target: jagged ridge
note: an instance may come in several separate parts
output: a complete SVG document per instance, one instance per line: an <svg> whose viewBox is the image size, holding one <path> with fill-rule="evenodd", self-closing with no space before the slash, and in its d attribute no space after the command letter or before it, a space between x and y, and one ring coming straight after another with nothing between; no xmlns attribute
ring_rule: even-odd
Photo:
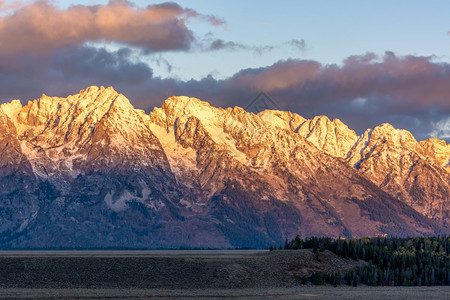
<svg viewBox="0 0 450 300"><path fill-rule="evenodd" d="M67 246L73 245L87 247L128 245L147 247L217 247L260 246L281 241L297 234L342 236L391 235L420 235L447 232L446 222L448 218L450 145L436 139L417 142L411 133L383 124L359 136L340 121L321 116L309 120L291 112L265 111L255 115L237 107L224 109L212 107L207 103L190 97L171 97L148 115L134 108L124 96L109 88L90 87L76 95L63 98L44 96L23 106L17 100L0 106L0 183L4 189L0 192L1 212L0 242L6 247Z"/></svg>

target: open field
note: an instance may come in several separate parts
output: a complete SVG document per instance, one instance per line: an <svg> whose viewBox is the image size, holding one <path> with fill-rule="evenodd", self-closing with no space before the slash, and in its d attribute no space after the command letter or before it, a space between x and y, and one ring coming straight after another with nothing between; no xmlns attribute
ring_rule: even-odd
<svg viewBox="0 0 450 300"><path fill-rule="evenodd" d="M450 299L450 287L350 287L344 286L335 288L328 286L313 287L311 286L303 286L294 288L258 288L236 289L0 289L0 299L146 299L150 298L165 299L276 299L363 299L367 300L374 299L381 299L385 300L398 299L417 299L422 300L427 299Z"/></svg>
<svg viewBox="0 0 450 300"><path fill-rule="evenodd" d="M359 287L355 288L344 286L337 287L300 285L300 278L304 275L308 276L314 272L330 272L350 270L359 266L360 262L341 258L327 251L316 256L308 250L273 251L273 252L253 250L212 251L174 251L0 251L0 299L145 299L151 297L162 299L174 298L189 299L220 299L229 298L252 299L385 299L450 299L450 287L415 287L411 288L399 287Z"/></svg>
<svg viewBox="0 0 450 300"><path fill-rule="evenodd" d="M0 250L0 258L5 257L219 257L223 258L230 257L242 257L268 253L268 250L22 250L18 251L12 250Z"/></svg>
<svg viewBox="0 0 450 300"><path fill-rule="evenodd" d="M315 272L334 272L358 268L359 262L339 257L328 251L320 253L317 257L309 250L273 251L213 251L46 251L4 252L0 253L0 288L138 288L142 289L153 288L187 289L222 288L288 287L298 286L302 276L308 276Z"/></svg>

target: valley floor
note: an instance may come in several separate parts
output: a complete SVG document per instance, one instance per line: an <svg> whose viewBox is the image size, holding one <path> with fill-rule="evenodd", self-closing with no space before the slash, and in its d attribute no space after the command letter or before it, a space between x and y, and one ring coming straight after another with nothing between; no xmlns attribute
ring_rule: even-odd
<svg viewBox="0 0 450 300"><path fill-rule="evenodd" d="M367 300L374 299L381 299L385 300L396 299L450 299L450 287L355 287L341 286L336 288L329 286L303 286L292 288L257 288L235 289L0 289L0 299L114 299L147 299L151 298L164 299L363 299Z"/></svg>
<svg viewBox="0 0 450 300"><path fill-rule="evenodd" d="M0 299L146 299L150 298L167 299L234 299L384 299L450 299L450 287L351 287L343 285L337 287L301 285L302 276L309 276L314 272L332 272L356 269L363 262L339 257L327 250L316 255L310 250L279 250L271 252L250 250L224 251L176 251L0 251Z"/></svg>

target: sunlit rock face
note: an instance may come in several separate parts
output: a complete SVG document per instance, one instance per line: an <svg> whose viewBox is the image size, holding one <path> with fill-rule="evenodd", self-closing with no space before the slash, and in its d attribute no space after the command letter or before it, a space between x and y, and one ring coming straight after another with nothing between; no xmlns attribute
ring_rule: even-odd
<svg viewBox="0 0 450 300"><path fill-rule="evenodd" d="M348 159L351 164L374 183L394 197L403 201L424 215L428 217L447 222L449 216L450 186L450 178L447 165L450 155L444 141L434 140L429 140L418 143L410 132L393 128L390 124L383 124L365 133L359 140Z"/></svg>
<svg viewBox="0 0 450 300"><path fill-rule="evenodd" d="M259 114L263 120L268 120L277 127L295 131L322 151L332 156L346 160L350 165L366 178L393 197L406 203L425 216L447 223L449 215L450 189L450 146L443 140L433 139L417 142L413 135L406 130L396 129L391 124L383 124L367 131L359 137L350 129L338 119L331 121L325 116L321 116L308 120L289 112L265 111Z"/></svg>
<svg viewBox="0 0 450 300"><path fill-rule="evenodd" d="M23 106L18 100L0 106L0 246L5 247L126 247L139 248L218 247L262 247L281 242L298 234L358 237L382 235L412 236L447 232L449 189L449 146L437 139L417 142L409 132L384 124L359 136L340 121L321 116L309 120L291 112L265 111L256 115L239 108L216 108L198 99L186 97L172 97L148 114L132 107L128 99L111 88L90 87L76 95L62 98L44 96Z"/></svg>

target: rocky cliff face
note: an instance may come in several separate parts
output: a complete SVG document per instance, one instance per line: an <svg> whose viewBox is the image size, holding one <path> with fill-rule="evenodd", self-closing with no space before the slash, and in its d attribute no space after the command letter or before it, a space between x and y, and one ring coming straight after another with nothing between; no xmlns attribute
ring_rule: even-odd
<svg viewBox="0 0 450 300"><path fill-rule="evenodd" d="M17 100L0 106L0 219L0 244L7 247L258 247L280 242L296 235L364 236L383 235L420 235L447 232L450 147L440 140L429 140L418 143L411 134L384 124L359 136L340 121L321 116L308 120L290 112L268 111L255 115L237 107L224 109L212 107L207 103L190 97L171 97L148 115L142 111L134 109L127 99L110 88L92 87L68 98L42 97L24 106Z"/></svg>
<svg viewBox="0 0 450 300"><path fill-rule="evenodd" d="M434 139L417 142L411 133L405 130L396 129L389 124L383 124L367 131L362 135L358 137L354 131L350 129L338 119L331 121L325 116L316 117L309 121L295 114L272 111L260 112L260 118L274 120L278 127L287 128L299 134L318 148L328 154L345 160L368 179L393 197L406 203L425 216L447 223L449 215L450 183L449 171L450 167L450 145L446 145L445 141Z"/></svg>
<svg viewBox="0 0 450 300"><path fill-rule="evenodd" d="M382 189L391 195L403 201L424 215L447 223L449 215L450 179L448 171L449 147L436 140L430 140L418 143L409 131L394 129L390 124L384 124L366 132L362 137L361 137L348 158L349 162L358 170Z"/></svg>

